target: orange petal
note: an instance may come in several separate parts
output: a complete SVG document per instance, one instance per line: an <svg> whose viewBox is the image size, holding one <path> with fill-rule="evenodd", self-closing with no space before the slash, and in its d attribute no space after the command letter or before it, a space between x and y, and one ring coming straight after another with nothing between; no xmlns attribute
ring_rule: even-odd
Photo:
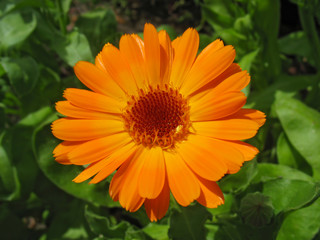
<svg viewBox="0 0 320 240"><path fill-rule="evenodd" d="M77 183L82 182L88 179L94 175L98 173L98 174L103 175L103 177L99 177L99 181L98 182L96 177L95 181L90 181L90 183L95 183L99 182L109 176L109 175L117 169L120 165L131 157L135 151L133 150L137 149L132 147L134 147L134 143L130 143L119 149L108 157L100 161L91 164L84 170L75 178L72 180Z"/></svg>
<svg viewBox="0 0 320 240"><path fill-rule="evenodd" d="M146 86L147 80L147 75L145 67L144 58L142 54L142 52L136 40L130 35L125 35L121 37L119 45L120 51L122 55L126 58L131 70L139 88L144 88L142 87Z"/></svg>
<svg viewBox="0 0 320 240"><path fill-rule="evenodd" d="M230 115L240 110L244 105L246 101L246 97L244 93L240 92L229 92L219 96L211 95L210 92L197 101L192 101L190 98L190 117L191 121L209 121L225 117Z"/></svg>
<svg viewBox="0 0 320 240"><path fill-rule="evenodd" d="M139 195L144 198L154 199L159 195L163 187L164 182L165 178L165 166L163 154L163 150L159 147L147 149L140 155L139 160L143 162L143 164L138 182Z"/></svg>
<svg viewBox="0 0 320 240"><path fill-rule="evenodd" d="M106 113L89 110L79 107L77 107L71 104L70 102L66 101L60 101L56 103L56 110L60 113L66 116L74 118L87 119L116 119L115 115L108 114Z"/></svg>
<svg viewBox="0 0 320 240"><path fill-rule="evenodd" d="M220 139L235 140L240 140L252 138L257 132L259 125L255 121L247 119L234 119L230 118L225 120L217 120L205 122L194 122L192 125L195 130L197 134L204 136L212 137Z"/></svg>
<svg viewBox="0 0 320 240"><path fill-rule="evenodd" d="M134 143L129 143L118 150L109 156L109 160L107 165L101 169L101 171L89 182L92 183L97 183L101 181L107 177L113 172L121 166L124 162L129 161L133 158L138 151L138 149Z"/></svg>
<svg viewBox="0 0 320 240"><path fill-rule="evenodd" d="M197 56L196 61L196 62L200 62L204 61L208 54L212 54L218 50L224 47L224 44L222 40L218 39L216 39L216 40L212 42L202 50L200 54Z"/></svg>
<svg viewBox="0 0 320 240"><path fill-rule="evenodd" d="M166 31L165 30L161 30L158 34L159 38L160 48L160 75L161 83L162 85L167 84L169 84L169 81L171 72L173 57L173 51L170 38Z"/></svg>
<svg viewBox="0 0 320 240"><path fill-rule="evenodd" d="M104 64L103 61L101 53L100 53L96 56L95 60L95 64L99 69L103 71L109 76L109 74L108 74Z"/></svg>
<svg viewBox="0 0 320 240"><path fill-rule="evenodd" d="M83 165L95 162L109 156L113 152L122 147L131 141L131 137L126 133L120 133L118 134L112 135L105 137L92 140L84 143L79 146L73 150L69 152L68 157L71 162L76 165Z"/></svg>
<svg viewBox="0 0 320 240"><path fill-rule="evenodd" d="M83 89L67 88L64 92L64 97L72 104L76 106L90 110L110 113L114 113L118 114L121 113L121 109L125 106L125 102L116 100L116 99L97 93Z"/></svg>
<svg viewBox="0 0 320 240"><path fill-rule="evenodd" d="M207 84L215 78L217 78L221 74L231 65L234 60L235 56L235 49L231 46L226 46L218 50L214 49L207 51L206 55L196 60L186 78L180 91L183 95L187 96L191 94Z"/></svg>
<svg viewBox="0 0 320 240"><path fill-rule="evenodd" d="M146 23L144 27L144 39L145 53L145 57L146 69L148 74L149 80L149 84L153 86L155 86L160 83L160 48L159 39L157 31L153 25L148 23Z"/></svg>
<svg viewBox="0 0 320 240"><path fill-rule="evenodd" d="M266 115L262 112L258 110L252 109L240 109L239 111L227 117L228 118L246 119L250 119L258 123L259 127L260 127L265 123L266 119Z"/></svg>
<svg viewBox="0 0 320 240"><path fill-rule="evenodd" d="M200 196L200 188L198 180L192 172L187 166L178 154L174 153L170 153L164 150L164 154L167 172L168 181L170 189L174 197L179 204L183 206L187 206L193 201Z"/></svg>
<svg viewBox="0 0 320 240"><path fill-rule="evenodd" d="M187 141L179 145L178 151L182 158L191 169L200 176L209 180L216 181L222 178L226 174L227 170L227 166L223 160L214 152L220 150L213 144L209 144L211 143L207 138L195 135L189 135Z"/></svg>
<svg viewBox="0 0 320 240"><path fill-rule="evenodd" d="M197 200L200 204L206 207L211 208L215 208L224 203L224 198L223 194L221 190L216 182L207 180L198 176L197 175L200 184L201 192L199 197Z"/></svg>
<svg viewBox="0 0 320 240"><path fill-rule="evenodd" d="M226 141L225 139L224 143L236 149L241 152L244 157L244 160L247 161L252 160L259 152L259 150L255 147L247 143L240 141Z"/></svg>
<svg viewBox="0 0 320 240"><path fill-rule="evenodd" d="M237 63L232 63L226 70L214 79L207 84L197 90L191 94L190 93L189 98L192 98L193 101L196 101L196 99L199 99L205 95L213 88L214 88L231 76L234 74L235 74L242 71L240 67Z"/></svg>
<svg viewBox="0 0 320 240"><path fill-rule="evenodd" d="M225 92L236 91L240 91L249 84L250 80L250 77L247 71L242 71L240 72L239 72L230 76L222 82L211 91L211 94L217 95L221 94Z"/></svg>
<svg viewBox="0 0 320 240"><path fill-rule="evenodd" d="M122 100L126 99L126 95L125 94L118 85L114 82L110 76L91 63L82 61L79 61L74 67L75 74L82 83L92 90L98 93L100 93L114 98L118 100Z"/></svg>
<svg viewBox="0 0 320 240"><path fill-rule="evenodd" d="M136 34L131 34L131 35L137 43L139 47L143 58L145 59L145 52L144 43L142 39Z"/></svg>
<svg viewBox="0 0 320 240"><path fill-rule="evenodd" d="M112 78L120 87L123 91L130 95L135 94L137 89L137 85L134 78L129 65L126 59L117 48L110 44L106 44L103 48L103 49L101 53L104 64L108 72Z"/></svg>
<svg viewBox="0 0 320 240"><path fill-rule="evenodd" d="M63 164L67 165L72 164L67 157L67 154L74 149L83 143L84 142L74 142L64 141L58 145L57 146L53 151L53 155L54 155L56 161L62 164Z"/></svg>
<svg viewBox="0 0 320 240"><path fill-rule="evenodd" d="M162 218L166 213L169 207L170 199L170 191L168 183L168 181L165 177L165 182L163 187L162 190L157 198L153 199L145 199L144 205L145 207L146 212L148 216L151 221L156 221Z"/></svg>
<svg viewBox="0 0 320 240"><path fill-rule="evenodd" d="M52 132L54 136L60 139L70 141L85 141L107 136L108 135L117 134L115 133L123 132L124 130L123 122L116 120L106 120L108 119L98 120L76 119L61 118L57 120L52 123Z"/></svg>
<svg viewBox="0 0 320 240"><path fill-rule="evenodd" d="M174 58L173 60L170 81L174 87L180 88L194 61L198 50L199 44L199 37L198 33L195 29L189 28L183 34L180 39L176 39L173 43L174 53Z"/></svg>
<svg viewBox="0 0 320 240"><path fill-rule="evenodd" d="M137 211L141 206L143 204L145 199L140 196L138 188L139 188L138 183L139 185L139 177L141 173L141 169L143 164L143 160L142 162L138 153L130 162L130 164L127 168L124 174L122 179L123 183L120 189L119 196L119 202L123 208L124 207L127 210L131 212Z"/></svg>

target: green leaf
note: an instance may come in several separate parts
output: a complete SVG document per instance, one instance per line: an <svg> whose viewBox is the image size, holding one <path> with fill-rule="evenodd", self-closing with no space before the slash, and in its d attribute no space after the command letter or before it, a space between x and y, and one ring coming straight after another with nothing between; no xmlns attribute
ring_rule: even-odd
<svg viewBox="0 0 320 240"><path fill-rule="evenodd" d="M68 65L72 67L79 61L88 61L92 62L93 61L93 57L91 52L89 43L85 35L76 31L72 32L72 33L68 34L66 38L64 39L59 39L53 43L52 47L58 54Z"/></svg>
<svg viewBox="0 0 320 240"><path fill-rule="evenodd" d="M226 214L232 212L232 208L235 202L235 199L233 194L224 194L225 203L221 205L220 205L216 208L208 208L207 210L214 216L222 214Z"/></svg>
<svg viewBox="0 0 320 240"><path fill-rule="evenodd" d="M181 207L179 211L174 208L170 218L170 222L169 237L174 240L177 239L182 239L186 240L193 239L191 240L205 239L207 230L204 226L205 221L212 215L201 205L197 204L192 206L186 207Z"/></svg>
<svg viewBox="0 0 320 240"><path fill-rule="evenodd" d="M8 76L11 84L19 96L23 96L31 92L36 85L38 81L39 77L39 68L37 62L31 57L26 57L22 58L13 59L5 58L1 58L0 61Z"/></svg>
<svg viewBox="0 0 320 240"><path fill-rule="evenodd" d="M305 208L299 209L288 214L284 220L281 226L276 239L279 240L289 240L294 239L305 240L316 239L315 236L319 230L320 226L320 198Z"/></svg>
<svg viewBox="0 0 320 240"><path fill-rule="evenodd" d="M164 225L155 223L149 223L146 227L142 229L145 233L154 239L161 240L169 240L168 235L169 226L168 225Z"/></svg>
<svg viewBox="0 0 320 240"><path fill-rule="evenodd" d="M276 111L282 125L287 136L291 143L305 159L309 163L312 168L313 172L313 177L318 180L320 179L320 163L319 159L320 153L320 113L315 110L310 108L298 100L289 97L280 92L277 94L277 98L275 104Z"/></svg>
<svg viewBox="0 0 320 240"><path fill-rule="evenodd" d="M252 182L253 183L266 182L272 180L279 179L283 178L291 180L300 180L312 182L315 180L310 176L296 169L291 168L287 166L269 163L259 163L257 167L258 170L256 175Z"/></svg>
<svg viewBox="0 0 320 240"><path fill-rule="evenodd" d="M238 173L226 176L220 181L219 185L221 188L223 192L240 192L246 189L249 185L251 181L257 173L257 164L255 160L250 161L252 162L248 162L244 164Z"/></svg>
<svg viewBox="0 0 320 240"><path fill-rule="evenodd" d="M244 70L248 70L246 71L250 72L251 66L253 62L257 56L260 50L261 49L257 49L249 53L242 57L240 61L239 62L240 67Z"/></svg>
<svg viewBox="0 0 320 240"><path fill-rule="evenodd" d="M82 33L86 36L89 41L91 48L95 55L100 52L102 48L105 43L110 42L116 44L116 40L118 40L117 23L116 18L114 13L111 9L107 9L98 9L81 14L79 18L76 23L76 25Z"/></svg>
<svg viewBox="0 0 320 240"><path fill-rule="evenodd" d="M263 184L263 194L269 196L275 209L275 215L282 211L284 212L300 208L306 204L313 200L317 193L317 188L315 184L311 182L299 180L279 179L268 181Z"/></svg>
<svg viewBox="0 0 320 240"><path fill-rule="evenodd" d="M294 168L299 169L311 175L312 174L312 170L310 166L297 151L292 145L289 141L286 135L282 132L279 137L277 143L277 155L278 161L280 164L288 166Z"/></svg>
<svg viewBox="0 0 320 240"><path fill-rule="evenodd" d="M267 110L270 108L276 97L276 92L281 91L288 93L293 96L300 90L305 89L309 86L313 84L314 81L317 81L318 77L315 75L292 76L287 75L280 75L275 81L275 83L268 87L263 91L251 93L247 103L246 107L250 108L254 108L262 110Z"/></svg>
<svg viewBox="0 0 320 240"><path fill-rule="evenodd" d="M103 235L104 237L111 238L116 238L123 239L125 235L126 230L129 228L130 224L127 222L123 221L117 224L112 224L110 220L107 216L107 212L105 215L101 215L101 214L98 209L90 205L86 205L85 210L85 216L90 228L95 234L99 235Z"/></svg>
<svg viewBox="0 0 320 240"><path fill-rule="evenodd" d="M84 168L80 166L76 166L70 165L66 166L58 163L54 160L52 153L53 150L60 142L53 137L49 128L45 127L36 135L35 142L35 153L40 168L47 177L57 186L61 189L72 195L76 197L92 203L111 207L115 206L119 206L117 202L113 202L108 193L108 185L105 181L98 184L90 184L90 186L87 182L81 183L75 183L71 180L76 177Z"/></svg>
<svg viewBox="0 0 320 240"><path fill-rule="evenodd" d="M309 42L305 32L301 31L297 31L299 32L293 32L283 37L278 40L279 46L280 51L286 54L290 55L294 55L311 58L312 54L312 48L309 44Z"/></svg>
<svg viewBox="0 0 320 240"><path fill-rule="evenodd" d="M12 12L0 18L0 49L6 49L10 47L14 46L22 42L33 32L35 28L37 23L36 18L34 14L30 12L23 13L19 12Z"/></svg>

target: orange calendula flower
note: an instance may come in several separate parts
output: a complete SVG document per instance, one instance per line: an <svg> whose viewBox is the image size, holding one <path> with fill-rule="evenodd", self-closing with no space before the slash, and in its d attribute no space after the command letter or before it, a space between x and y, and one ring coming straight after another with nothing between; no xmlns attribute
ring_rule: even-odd
<svg viewBox="0 0 320 240"><path fill-rule="evenodd" d="M216 182L226 174L236 173L245 161L251 160L259 152L256 148L242 141L253 137L265 121L265 113L251 109L242 109L246 101L246 96L240 91L250 82L250 77L246 71L242 71L238 64L234 63L235 51L232 46L225 46L220 39L211 43L198 55L199 36L196 30L191 28L185 31L181 37L171 41L165 30L158 32L152 24L146 24L144 30L144 40L135 34L122 36L119 45L119 49L107 43L95 59L95 64L81 61L74 66L75 75L91 90L67 88L64 93L65 101L56 102L56 110L66 117L53 122L52 131L55 136L64 141L56 147L53 153L56 161L62 164L89 165L73 181L78 183L93 177L89 183L98 183L115 171L109 189L109 193L114 201L118 201L127 211L135 212L143 205L151 221L158 220L166 214L169 206L170 191L180 205L187 206L195 200L206 207L213 208L224 203L224 197Z"/></svg>

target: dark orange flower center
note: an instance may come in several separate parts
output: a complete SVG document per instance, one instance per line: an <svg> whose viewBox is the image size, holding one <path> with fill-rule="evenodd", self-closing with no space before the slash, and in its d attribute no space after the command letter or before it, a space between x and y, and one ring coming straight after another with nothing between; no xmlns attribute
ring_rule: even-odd
<svg viewBox="0 0 320 240"><path fill-rule="evenodd" d="M162 90L158 85L157 89L150 88L149 92L145 93L141 88L137 98L133 96L131 100L128 103L123 115L125 123L125 128L137 144L142 144L145 146L152 147L159 146L165 149L174 147L176 142L184 140L189 132L190 123L189 118L189 107L187 102L177 90L174 90L166 85Z"/></svg>

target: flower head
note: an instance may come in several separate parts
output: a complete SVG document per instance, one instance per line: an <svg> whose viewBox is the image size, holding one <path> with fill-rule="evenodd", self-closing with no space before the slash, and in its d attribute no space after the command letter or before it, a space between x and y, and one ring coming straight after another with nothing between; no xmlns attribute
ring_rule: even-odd
<svg viewBox="0 0 320 240"><path fill-rule="evenodd" d="M81 61L75 65L74 70L79 80L91 90L69 88L64 91L65 101L56 102L56 110L67 117L53 121L52 131L55 136L64 141L55 148L54 155L56 161L62 164L89 165L72 181L81 182L93 177L89 183L98 183L116 171L110 184L109 192L112 198L129 211L137 211L143 204L151 221L161 219L167 211L171 192L179 205L186 206L195 200L206 207L213 208L224 203L223 195L216 182L226 174L236 173L245 161L251 160L259 152L256 148L242 141L253 137L265 120L264 113L251 109L243 109L247 97L240 91L251 81L247 71L242 71L238 64L234 63L235 51L232 46L225 46L220 39L211 43L197 56L199 41L199 36L196 30L190 28L172 42L164 29L158 33L153 25L146 24L144 30L144 40L135 34L121 36L119 49L107 43L95 59L95 64Z"/></svg>

